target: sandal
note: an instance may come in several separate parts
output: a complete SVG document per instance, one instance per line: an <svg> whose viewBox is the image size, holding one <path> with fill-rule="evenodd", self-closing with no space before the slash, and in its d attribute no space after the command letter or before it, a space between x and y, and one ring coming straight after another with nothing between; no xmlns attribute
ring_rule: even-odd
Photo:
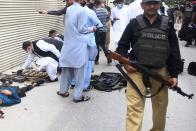
<svg viewBox="0 0 196 131"><path fill-rule="evenodd" d="M61 91L57 91L57 95L61 96L62 97L68 97L69 96L69 92L61 93L59 92Z"/></svg>
<svg viewBox="0 0 196 131"><path fill-rule="evenodd" d="M73 100L75 103L82 102L90 100L91 97L87 96L82 96L82 98L78 100L75 99Z"/></svg>

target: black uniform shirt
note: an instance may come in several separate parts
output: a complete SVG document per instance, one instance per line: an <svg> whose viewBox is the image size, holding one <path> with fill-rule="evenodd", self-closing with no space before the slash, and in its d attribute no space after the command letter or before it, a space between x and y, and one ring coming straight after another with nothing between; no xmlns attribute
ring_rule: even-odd
<svg viewBox="0 0 196 131"><path fill-rule="evenodd" d="M48 11L47 15L48 14L51 15L55 15L59 16L65 14L66 14L67 6L62 9L58 10Z"/></svg>
<svg viewBox="0 0 196 131"><path fill-rule="evenodd" d="M167 62L168 68L169 74L170 72L171 77L177 77L180 67L181 59L180 52L179 48L178 41L174 27L172 22L169 22L169 26L170 28L168 29L169 35L168 37L170 46L170 50L171 52ZM118 48L116 49L116 53L117 52L123 56L127 57L129 56L130 58L130 55L128 55L128 51L132 45L133 48L133 46L137 41L139 37L138 35L135 35L138 30L139 26L137 21L136 19L132 19L125 29L121 38L119 42L118 43ZM161 17L159 14L153 24L151 24L147 18L143 15L144 16L144 20L147 26L150 27L157 28L155 27L160 27L161 23Z"/></svg>

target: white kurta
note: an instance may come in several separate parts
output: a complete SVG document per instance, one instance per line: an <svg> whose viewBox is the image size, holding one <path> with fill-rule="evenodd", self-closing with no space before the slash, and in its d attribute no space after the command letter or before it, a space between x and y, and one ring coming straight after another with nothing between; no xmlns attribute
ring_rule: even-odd
<svg viewBox="0 0 196 131"><path fill-rule="evenodd" d="M114 43L117 43L120 39L129 21L127 15L127 7L126 5L122 5L124 6L120 9L119 9L116 7L112 8L111 13L111 17L110 15L111 20L115 22L114 23L112 26L113 32L113 39ZM120 19L115 21L114 21L114 17L115 18L116 18Z"/></svg>
<svg viewBox="0 0 196 131"><path fill-rule="evenodd" d="M36 64L40 66L39 67L38 70L45 69L48 74L48 75L52 81L53 80L56 79L57 75L56 77L57 72L58 62L54 59L50 57L42 57L37 54L34 54L32 53L28 55L28 57L25 62L23 66L22 65L22 69L25 69L29 67L32 61L36 58L39 58L36 60ZM59 52L54 45L48 43L42 40L39 40L36 44L41 50L46 52L49 51L56 55L58 58L60 55L60 53Z"/></svg>
<svg viewBox="0 0 196 131"><path fill-rule="evenodd" d="M87 27L87 15L85 9L78 4L79 3L74 3L74 4L67 8L67 11L65 16L64 43L61 52L59 63L61 67L65 67L80 68L87 62L88 53L87 49L88 37L86 34L93 31L93 28Z"/></svg>
<svg viewBox="0 0 196 131"><path fill-rule="evenodd" d="M38 57L40 58L36 60L36 65L37 63L40 67L40 69L44 68L44 66L47 66L50 62L57 66L58 66L58 62L52 58L50 57L42 57L38 55L36 55L32 53L28 55L28 57L22 67L22 69L26 69L29 65L30 67L31 62L36 58L34 57ZM41 50L46 51L44 52L50 51L58 57L60 56L60 53L59 52L54 45L48 43L42 40L39 40L36 44Z"/></svg>
<svg viewBox="0 0 196 131"><path fill-rule="evenodd" d="M128 19L129 21L134 18L138 15L143 14L143 9L141 8L141 4L142 0L137 0L133 2L128 6Z"/></svg>
<svg viewBox="0 0 196 131"><path fill-rule="evenodd" d="M127 18L128 16L128 21L129 21L134 18L137 18L135 17L141 14L143 14L144 11L143 10L141 6L141 4L142 0L136 0L133 2L127 7L128 9L127 8L128 12L127 10L128 13ZM129 52L133 49L129 48L131 49L127 52Z"/></svg>
<svg viewBox="0 0 196 131"><path fill-rule="evenodd" d="M164 11L164 15L168 16L168 12L167 12L169 8L165 3L166 2L162 2L163 5L165 9Z"/></svg>

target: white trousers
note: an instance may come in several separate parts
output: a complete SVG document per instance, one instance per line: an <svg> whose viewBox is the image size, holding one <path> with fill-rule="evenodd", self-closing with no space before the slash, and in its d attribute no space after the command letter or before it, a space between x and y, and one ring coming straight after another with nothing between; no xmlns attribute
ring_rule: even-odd
<svg viewBox="0 0 196 131"><path fill-rule="evenodd" d="M42 57L44 58L39 58L36 62L37 66L38 64L39 66L38 70L41 70L45 69L47 73L51 80L55 80L57 77L57 72L58 62L52 58L50 57Z"/></svg>

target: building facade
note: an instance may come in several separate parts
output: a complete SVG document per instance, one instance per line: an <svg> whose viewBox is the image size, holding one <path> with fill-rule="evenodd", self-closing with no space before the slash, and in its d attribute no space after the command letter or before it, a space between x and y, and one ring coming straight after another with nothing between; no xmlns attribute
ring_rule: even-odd
<svg viewBox="0 0 196 131"><path fill-rule="evenodd" d="M62 8L66 5L65 4L64 2L60 0L0 0L0 72L2 72L6 70L21 64L21 62L22 64L27 56L27 55L22 49L22 44L24 41L31 40L31 41L46 37L48 36L48 31L52 29L54 29L60 32L61 33L63 33L63 16L60 16L42 15L37 12L44 9L47 10L54 10Z"/></svg>

